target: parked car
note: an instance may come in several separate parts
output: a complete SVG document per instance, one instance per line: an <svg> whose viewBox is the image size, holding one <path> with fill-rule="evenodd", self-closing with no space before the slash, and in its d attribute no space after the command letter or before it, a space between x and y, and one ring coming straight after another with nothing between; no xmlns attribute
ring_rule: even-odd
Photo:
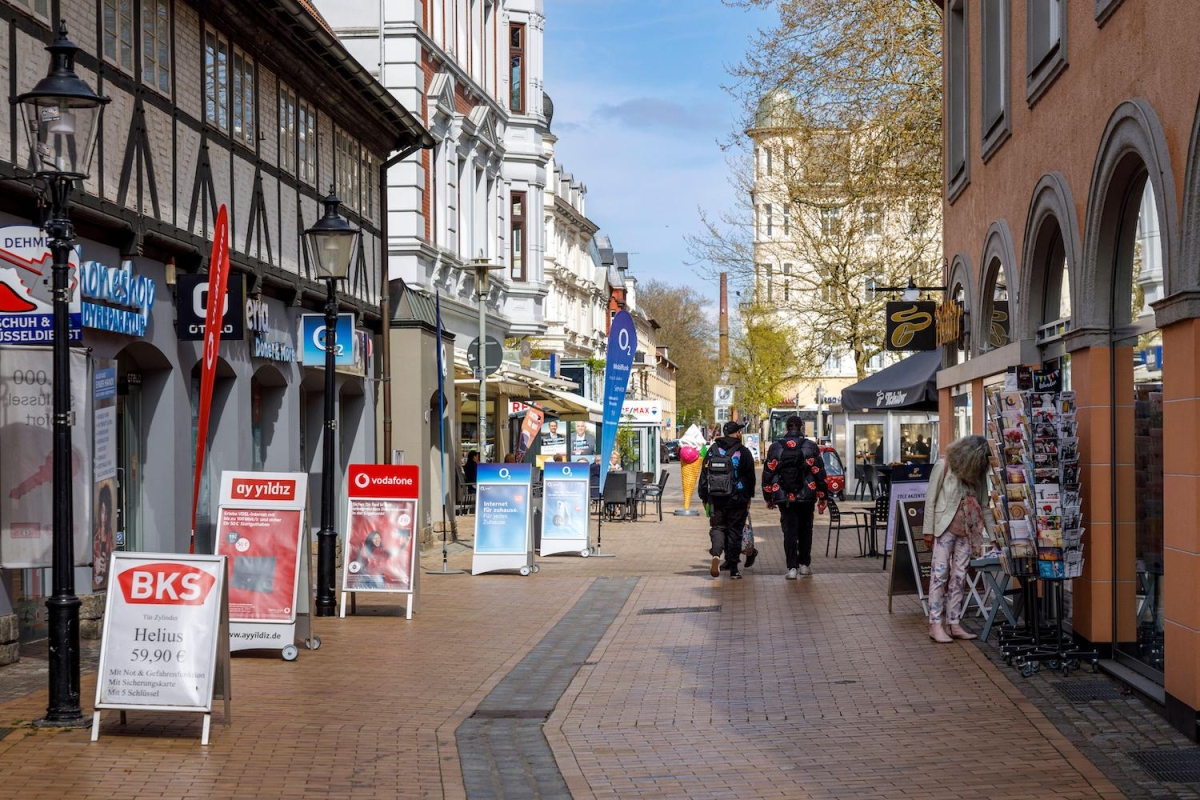
<svg viewBox="0 0 1200 800"><path fill-rule="evenodd" d="M660 452L660 458L664 463L674 461L679 461L680 455L679 456L680 444L678 439L670 439L668 440L663 440Z"/></svg>
<svg viewBox="0 0 1200 800"><path fill-rule="evenodd" d="M832 446L826 445L819 445L826 473L826 485L827 491L838 499L844 499L845 477L845 471L838 453Z"/></svg>

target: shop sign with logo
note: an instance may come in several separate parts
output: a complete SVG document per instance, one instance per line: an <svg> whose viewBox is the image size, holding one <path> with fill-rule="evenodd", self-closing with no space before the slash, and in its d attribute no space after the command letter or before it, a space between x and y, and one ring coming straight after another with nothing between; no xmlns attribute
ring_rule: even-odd
<svg viewBox="0 0 1200 800"><path fill-rule="evenodd" d="M144 337L156 296L156 284L154 280L134 273L132 260L124 260L119 268L113 268L97 261L84 261L78 271L83 299L82 308L82 327L138 337Z"/></svg>
<svg viewBox="0 0 1200 800"><path fill-rule="evenodd" d="M661 401L625 401L622 405L621 422L661 424L663 418Z"/></svg>
<svg viewBox="0 0 1200 800"><path fill-rule="evenodd" d="M326 339L325 318L323 314L302 314L301 319L301 361L304 366L324 367L326 354ZM335 367L353 367L355 346L354 314L339 314L336 326L336 341L334 345Z"/></svg>
<svg viewBox="0 0 1200 800"><path fill-rule="evenodd" d="M937 349L937 333L934 323L938 305L932 301L919 301L915 302L893 301L886 304L886 326L885 349L889 351L925 351Z"/></svg>
<svg viewBox="0 0 1200 800"><path fill-rule="evenodd" d="M205 273L188 273L177 276L177 338L181 341L200 341L204 339L209 293L209 276ZM243 340L245 326L242 315L244 291L244 277L240 275L229 275L223 309L221 340Z"/></svg>
<svg viewBox="0 0 1200 800"><path fill-rule="evenodd" d="M964 310L962 304L954 300L948 300L938 305L936 314L937 338L937 345L957 344L961 340L964 314Z"/></svg>
<svg viewBox="0 0 1200 800"><path fill-rule="evenodd" d="M1009 302L996 300L993 304L989 334L989 345L993 348L1001 347L1009 343L1010 339L1009 326Z"/></svg>
<svg viewBox="0 0 1200 800"><path fill-rule="evenodd" d="M296 348L284 340L272 338L269 322L269 307L267 302L260 298L250 298L245 301L246 326L253 335L251 353L253 357L288 363L296 361Z"/></svg>
<svg viewBox="0 0 1200 800"><path fill-rule="evenodd" d="M0 226L0 344L50 344L53 340L53 314L51 280L52 257L45 232L34 226ZM68 283L70 287L69 314L70 342L77 343L81 341L81 305L78 280L79 256L73 249L69 256L69 272Z"/></svg>

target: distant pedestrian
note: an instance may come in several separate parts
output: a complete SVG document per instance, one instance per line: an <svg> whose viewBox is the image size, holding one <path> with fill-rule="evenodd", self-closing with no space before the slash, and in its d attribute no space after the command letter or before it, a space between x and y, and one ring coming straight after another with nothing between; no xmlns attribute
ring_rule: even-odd
<svg viewBox="0 0 1200 800"><path fill-rule="evenodd" d="M989 468L989 447L985 436L971 435L960 438L947 447L943 458L931 469L925 507L924 542L932 551L932 560L929 597L930 638L939 643L950 643L953 638L972 639L977 637L961 627L960 620L967 568L971 554L971 543L980 539L985 524L990 531L994 521L986 500L986 475ZM943 627L945 617L949 617L949 635ZM949 589L949 605L946 604L947 584Z"/></svg>
<svg viewBox="0 0 1200 800"><path fill-rule="evenodd" d="M720 558L723 551L730 570L730 579L741 579L740 564L743 531L749 512L749 505L755 493L756 479L752 452L741 443L742 423L730 421L724 424L722 437L716 439L709 447L702 466L699 482L700 500L710 508L710 554L712 558L710 573L714 579L720 575Z"/></svg>
<svg viewBox="0 0 1200 800"><path fill-rule="evenodd" d="M762 475L762 492L769 508L779 508L787 569L786 580L796 580L798 575L811 576L811 548L813 532L814 513L817 507L824 513L826 489L826 475L822 456L818 445L803 435L803 422L798 415L787 417L785 436L770 444Z"/></svg>

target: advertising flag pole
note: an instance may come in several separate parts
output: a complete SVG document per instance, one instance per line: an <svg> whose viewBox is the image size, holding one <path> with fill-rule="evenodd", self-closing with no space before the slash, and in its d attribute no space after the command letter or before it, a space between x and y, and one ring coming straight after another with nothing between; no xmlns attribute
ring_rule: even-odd
<svg viewBox="0 0 1200 800"><path fill-rule="evenodd" d="M438 400L440 455L442 504L442 564L440 570L427 570L425 574L464 574L464 570L452 570L448 569L447 516L447 507L449 496L446 481L445 412L446 405L444 383L444 373L445 367L442 321L440 309L440 292L435 292L437 335L437 350Z"/></svg>

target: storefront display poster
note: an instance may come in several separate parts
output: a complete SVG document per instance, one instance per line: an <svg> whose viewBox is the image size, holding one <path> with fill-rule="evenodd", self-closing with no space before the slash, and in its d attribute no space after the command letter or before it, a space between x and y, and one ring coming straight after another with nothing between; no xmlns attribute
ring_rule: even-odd
<svg viewBox="0 0 1200 800"><path fill-rule="evenodd" d="M295 598L298 576L302 513L296 510L222 507L219 514L217 536L217 554L228 556L230 563L230 619L236 621L291 622L295 620Z"/></svg>
<svg viewBox="0 0 1200 800"><path fill-rule="evenodd" d="M542 533L543 552L547 551L547 540L570 540L586 548L589 530L589 469L581 464L559 463L546 463L544 472L543 494Z"/></svg>
<svg viewBox="0 0 1200 800"><path fill-rule="evenodd" d="M346 591L373 591L408 592L412 590L412 578L415 566L415 532L416 500L350 498L349 503L349 520L345 553L345 574L343 584Z"/></svg>
<svg viewBox="0 0 1200 800"><path fill-rule="evenodd" d="M477 554L502 555L526 555L528 548L531 466L523 464L480 464L477 474L476 515L476 535L474 549Z"/></svg>

